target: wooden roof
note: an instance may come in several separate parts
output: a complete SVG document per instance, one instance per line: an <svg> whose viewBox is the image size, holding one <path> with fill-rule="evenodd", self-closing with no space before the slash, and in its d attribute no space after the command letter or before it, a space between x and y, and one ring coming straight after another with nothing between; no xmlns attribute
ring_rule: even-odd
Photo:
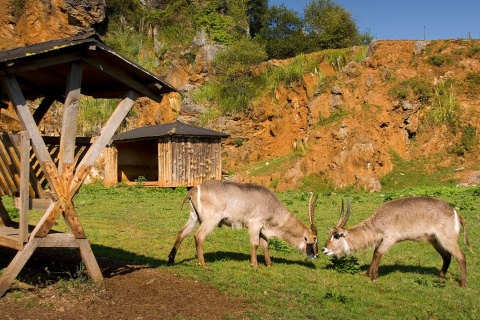
<svg viewBox="0 0 480 320"><path fill-rule="evenodd" d="M70 63L74 61L81 61L83 68L81 82L81 94L98 98L124 98L125 94L132 89L138 92L140 96L144 96L158 102L162 99L163 94L176 91L176 89L150 72L119 54L102 42L97 34L86 34L73 37L50 41L0 52L0 77L14 74L26 99L29 100L49 96L63 103L65 95L65 86L70 70ZM9 100L6 90L2 87L0 100L5 101Z"/></svg>
<svg viewBox="0 0 480 320"><path fill-rule="evenodd" d="M188 137L196 137L219 138L226 138L230 135L224 133L183 123L184 122L177 121L165 124L147 126L135 129L113 136L112 140L115 143L121 143L135 141L150 140L165 136Z"/></svg>

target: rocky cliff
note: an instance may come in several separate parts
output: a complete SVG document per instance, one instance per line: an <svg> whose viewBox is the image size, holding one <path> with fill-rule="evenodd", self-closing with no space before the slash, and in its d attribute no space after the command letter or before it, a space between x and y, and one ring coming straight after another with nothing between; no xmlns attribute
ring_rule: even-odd
<svg viewBox="0 0 480 320"><path fill-rule="evenodd" d="M305 74L303 81L294 84L277 86L274 91L263 94L247 113L222 117L208 122L205 126L231 134L223 149L224 170L230 172L231 179L261 183L280 191L300 187L309 180L330 184L337 188L353 186L373 191L382 190L381 178L394 169L393 154L405 159L427 159L422 162L426 172L433 172L439 168L450 168L452 177L460 182L477 183L479 156L476 146L465 152L454 152L462 142L463 129L467 126L476 129L473 135L478 136L480 125L479 86L473 81L480 73L480 43L474 40L462 40L420 41L375 41L370 47L366 58L359 62L347 61L341 65L334 65L327 59L320 58L325 53L315 53L308 56L319 61L317 72ZM13 5L16 1L0 0L0 18L0 42L3 49L69 36L91 30L104 19L105 2L68 0L28 1L22 12ZM192 46L197 60L191 65L175 59L164 79L181 90L183 94L169 95L160 104L141 99L134 108L136 115L128 120L128 129L144 125L167 122L179 118L194 124L206 109L192 102L188 93L207 82L211 74L210 61L219 48L211 45L196 44ZM460 108L460 123L455 130L447 125L428 124L426 120L431 105L426 104L412 86L408 86L415 78L435 88L439 83L448 83ZM2 111L0 121L12 128L15 124L11 110ZM291 61L270 61L258 67L257 73L267 66L281 67ZM433 57L442 57L444 63L435 63ZM351 48L354 55L363 48Z"/></svg>

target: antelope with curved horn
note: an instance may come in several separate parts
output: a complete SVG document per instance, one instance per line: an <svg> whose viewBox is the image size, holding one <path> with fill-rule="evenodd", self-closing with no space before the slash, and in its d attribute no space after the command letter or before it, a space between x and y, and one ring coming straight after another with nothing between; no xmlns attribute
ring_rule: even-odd
<svg viewBox="0 0 480 320"><path fill-rule="evenodd" d="M200 225L195 235L197 255L199 265L206 266L203 254L203 243L208 234L217 226L247 227L249 233L251 248L251 256L250 261L252 266L258 267L257 256L257 249L260 244L264 253L266 265L271 267L272 263L268 249L268 238L277 237L298 248L304 252L312 259L316 259L318 250L316 228L313 218L314 208L317 195L312 194L309 203L309 208L311 228L307 226L290 212L281 202L273 192L263 186L216 180L209 180L191 189L187 194L182 205L189 199L190 205L190 216L184 227L180 229L173 247L169 255L169 264L173 263L179 247L183 240L194 230L196 226Z"/></svg>
<svg viewBox="0 0 480 320"><path fill-rule="evenodd" d="M452 255L456 258L460 266L460 286L466 286L466 259L457 242L458 235L462 226L465 243L471 252L472 248L468 240L466 226L461 216L448 204L442 201L427 197L409 197L394 200L384 204L371 216L362 222L350 228L344 228L350 215L350 200L345 214L344 211L343 200L340 218L336 226L331 230L330 235L323 248L323 253L327 255L341 256L370 247L375 247L372 262L366 274L373 280L378 279L378 266L381 258L395 243L406 240L423 241L429 241L444 260L439 276L444 277L450 264Z"/></svg>

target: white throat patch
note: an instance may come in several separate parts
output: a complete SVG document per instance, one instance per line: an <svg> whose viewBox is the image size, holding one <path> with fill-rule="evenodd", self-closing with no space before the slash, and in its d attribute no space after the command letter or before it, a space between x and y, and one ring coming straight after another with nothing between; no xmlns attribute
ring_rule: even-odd
<svg viewBox="0 0 480 320"><path fill-rule="evenodd" d="M350 254L350 249L348 244L345 238L343 236L341 239L343 246L343 250L346 255Z"/></svg>

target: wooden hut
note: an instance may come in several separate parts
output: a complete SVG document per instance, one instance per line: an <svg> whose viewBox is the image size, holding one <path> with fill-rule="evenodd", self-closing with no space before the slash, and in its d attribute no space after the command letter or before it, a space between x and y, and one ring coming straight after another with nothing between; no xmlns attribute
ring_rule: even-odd
<svg viewBox="0 0 480 320"><path fill-rule="evenodd" d="M147 126L128 131L114 136L110 145L106 150L105 177L105 184L108 186L123 182L129 185L141 183L145 186L170 187L189 187L197 185L206 180L221 179L222 166L221 159L221 139L229 136L227 134L187 124L179 121L171 123Z"/></svg>
<svg viewBox="0 0 480 320"><path fill-rule="evenodd" d="M3 193L14 192L19 198L19 222L11 219L1 199L0 204L0 247L7 247L18 250L16 255L0 277L0 297L4 294L33 253L39 247L77 248L91 278L95 281L101 281L103 277L75 208L73 199L96 161L133 105L138 97L147 97L159 103L165 94L176 92L174 88L140 66L125 58L103 43L97 34L85 34L74 37L50 41L0 52L1 105L11 102L22 126L19 142L8 148L13 162L2 156L2 160L11 168L2 168L1 172L14 177L8 186L2 186ZM76 132L80 95L96 98L113 98L121 100L99 134L85 145L85 151L78 152ZM32 186L36 173L32 167L32 160L41 170L51 192L51 203L36 225L29 225L28 217L29 201L44 179L37 180ZM51 143L41 135L38 125L55 101L64 103L61 136ZM64 219L69 231L64 233L56 232L52 229L60 216ZM20 168L13 171L13 164ZM47 146L52 144L58 145L53 148Z"/></svg>

